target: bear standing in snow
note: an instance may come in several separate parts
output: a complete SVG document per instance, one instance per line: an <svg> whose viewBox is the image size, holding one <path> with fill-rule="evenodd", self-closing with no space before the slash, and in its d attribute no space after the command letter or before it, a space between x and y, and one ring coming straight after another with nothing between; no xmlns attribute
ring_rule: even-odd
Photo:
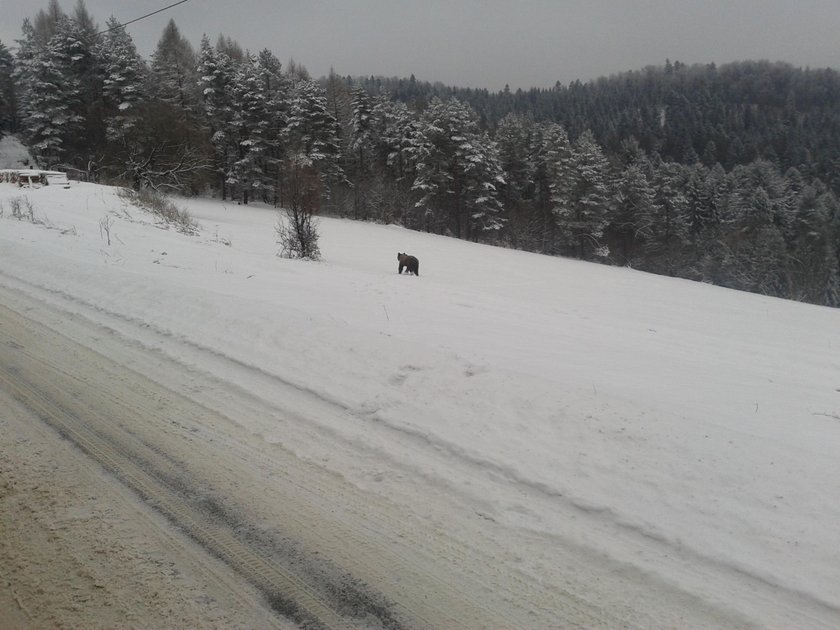
<svg viewBox="0 0 840 630"><path fill-rule="evenodd" d="M402 274L404 267L410 273L419 276L419 262L417 258L403 253L398 253L397 258L399 262L399 268L398 273Z"/></svg>

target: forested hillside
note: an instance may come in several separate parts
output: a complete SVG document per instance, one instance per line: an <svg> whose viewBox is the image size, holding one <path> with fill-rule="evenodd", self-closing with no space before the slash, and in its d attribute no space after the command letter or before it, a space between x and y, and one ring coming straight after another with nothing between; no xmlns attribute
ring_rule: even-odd
<svg viewBox="0 0 840 630"><path fill-rule="evenodd" d="M406 79L327 77L314 81L300 63L282 64L269 49L253 55L229 38L203 39L196 50L170 21L149 61L140 57L129 34L113 18L100 28L81 2L70 16L55 1L24 24L13 53L0 42L0 133L15 132L25 141L41 166L65 168L87 179L194 194L212 194L246 203L254 200L367 220L394 221L411 228L550 254L617 264L776 296L840 306L840 170L840 77L835 70L805 70L778 63L752 62L689 67L677 62L585 83L515 92L460 89Z"/></svg>
<svg viewBox="0 0 840 630"><path fill-rule="evenodd" d="M651 67L588 83L575 82L567 86L491 93L485 90L463 89L402 79L369 78L360 80L370 92L384 91L405 102L428 101L431 97L447 98L454 97L469 104L477 112L483 124L492 130L510 112L542 121L558 122L574 138L589 129L608 154L620 153L623 141L632 135L647 153L657 152L664 160L692 164L700 161L708 167L720 162L727 170L762 157L784 168L796 167L803 175L820 178L840 193L840 158L836 149L840 144L840 73L830 69L808 70L768 61L731 63L718 68L715 64L691 66L666 60L664 67Z"/></svg>

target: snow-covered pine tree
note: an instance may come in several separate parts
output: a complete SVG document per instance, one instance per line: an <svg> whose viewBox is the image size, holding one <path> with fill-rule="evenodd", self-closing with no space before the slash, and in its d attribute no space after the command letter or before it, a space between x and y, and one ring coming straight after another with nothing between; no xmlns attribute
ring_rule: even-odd
<svg viewBox="0 0 840 630"><path fill-rule="evenodd" d="M707 170L702 164L696 163L689 168L685 188L687 223L689 234L693 243L697 242L702 232L713 224L715 220L713 205L707 195L709 191L705 185Z"/></svg>
<svg viewBox="0 0 840 630"><path fill-rule="evenodd" d="M165 28L152 56L151 68L147 93L157 101L174 106L181 113L180 120L185 120L195 111L198 101L198 86L196 74L196 55L190 43L181 34L173 19Z"/></svg>
<svg viewBox="0 0 840 630"><path fill-rule="evenodd" d="M251 198L266 199L268 193L273 192L273 186L265 171L272 128L270 94L264 89L256 58L248 57L241 63L236 65L232 88L234 111L231 125L236 137L238 154L233 166L233 170L240 187L242 202L246 204Z"/></svg>
<svg viewBox="0 0 840 630"><path fill-rule="evenodd" d="M475 114L470 108L454 98L445 102L435 98L423 114L419 130L412 147L412 160L415 170L415 180L412 188L418 196L415 206L426 210L427 228L437 232L448 231L458 238L475 239L481 232L498 230L503 222L497 189L503 180L497 149L486 134L479 132Z"/></svg>
<svg viewBox="0 0 840 630"><path fill-rule="evenodd" d="M107 30L98 42L97 56L100 60L102 79L102 96L107 138L112 142L119 142L135 128L139 121L140 113L138 107L144 98L143 90L146 68L131 37L112 15L106 23Z"/></svg>
<svg viewBox="0 0 840 630"><path fill-rule="evenodd" d="M584 260L593 255L605 255L605 247L601 240L608 221L610 168L605 156L591 133L586 130L575 142L569 162L558 161L553 190L553 210L562 250Z"/></svg>
<svg viewBox="0 0 840 630"><path fill-rule="evenodd" d="M200 106L203 120L209 131L210 139L214 149L214 169L217 174L222 199L235 195L240 183L233 165L239 157L238 139L233 123L235 109L233 99L234 66L226 54L218 52L210 43L206 34L202 37L197 65L197 83L200 94Z"/></svg>
<svg viewBox="0 0 840 630"><path fill-rule="evenodd" d="M646 259L644 268L668 275L676 275L686 255L685 246L690 242L688 230L687 201L683 192L685 185L685 172L679 163L659 163L654 170L654 187L656 191L650 237L645 244Z"/></svg>
<svg viewBox="0 0 840 630"><path fill-rule="evenodd" d="M34 31L24 22L23 32L24 38L20 42L20 62L15 74L23 88L22 99L22 127L24 138L41 166L50 167L59 164L72 146L79 142L84 127L82 87L74 66L74 57L80 53L81 45L72 21L62 14L58 19L54 34L44 45L39 44Z"/></svg>
<svg viewBox="0 0 840 630"><path fill-rule="evenodd" d="M267 94L274 95L278 93L287 93L290 86L290 80L282 74L282 65L276 55L266 48L260 51L257 56L257 62L260 78L263 84L261 87Z"/></svg>
<svg viewBox="0 0 840 630"><path fill-rule="evenodd" d="M817 182L815 185L806 185L799 193L792 223L792 236L788 241L789 256L792 278L792 298L833 305L838 305L837 299L840 286L837 286L838 256L840 209L836 198Z"/></svg>
<svg viewBox="0 0 840 630"><path fill-rule="evenodd" d="M626 265L635 263L640 250L651 237L655 212L655 192L649 181L643 164L635 162L625 168L618 180L615 193L614 206L610 214L610 220L606 230L607 237L616 262Z"/></svg>
<svg viewBox="0 0 840 630"><path fill-rule="evenodd" d="M791 283L790 267L784 240L780 231L775 225L769 223L758 226L749 232L743 240L739 241L733 249L734 259L733 272L734 288L772 296L790 295Z"/></svg>
<svg viewBox="0 0 840 630"><path fill-rule="evenodd" d="M541 241L540 234L540 218L534 207L534 198L536 186L536 169L531 151L532 141L532 125L527 123L520 115L509 114L500 121L495 134L495 141L499 150L499 158L505 182L500 188L500 199L506 210L508 220L507 231L512 247L534 250Z"/></svg>
<svg viewBox="0 0 840 630"><path fill-rule="evenodd" d="M535 250L543 253L558 253L555 218L553 211L553 191L560 171L570 167L571 147L566 131L561 125L554 123L542 123L535 126L529 149L530 159L534 166L534 190L533 195L535 228L538 235Z"/></svg>
<svg viewBox="0 0 840 630"><path fill-rule="evenodd" d="M373 101L364 88L357 86L352 91L352 101L351 126L352 130L351 141L351 149L358 162L358 169L363 172L369 170L369 164L372 160L372 148L375 144L373 110Z"/></svg>
<svg viewBox="0 0 840 630"><path fill-rule="evenodd" d="M387 222L395 220L410 228L419 229L422 223L421 217L411 202L411 189L414 179L414 174L411 156L414 140L418 133L419 125L417 117L410 111L404 102L390 100L386 95L378 95L375 100L372 112L374 129L376 170L382 176L382 220Z"/></svg>
<svg viewBox="0 0 840 630"><path fill-rule="evenodd" d="M283 133L286 156L285 176L294 178L296 194L318 202L313 210L317 209L321 201L329 199L333 188L343 184L346 180L340 161L341 157L338 122L327 109L327 99L323 88L313 81L299 80L294 86L289 104L288 117Z"/></svg>
<svg viewBox="0 0 840 630"><path fill-rule="evenodd" d="M82 165L88 172L88 176L93 179L97 178L100 155L106 139L106 128L102 104L103 88L101 66L102 61L97 54L97 47L99 27L88 11L83 0L77 0L70 22L72 26L72 69L82 88L82 110L80 114L84 120L83 136L73 149L78 158L84 158Z"/></svg>
<svg viewBox="0 0 840 630"><path fill-rule="evenodd" d="M783 234L789 230L791 208L787 200L783 178L773 163L757 160L747 165L736 167L730 175L732 186L725 218L728 235L726 242L729 248L727 276L724 282L734 288L773 295L789 295L791 266Z"/></svg>
<svg viewBox="0 0 840 630"><path fill-rule="evenodd" d="M410 155L412 151L414 138L418 135L419 123L415 115L411 112L406 104L400 101L393 101L386 96L381 95L376 98L373 110L373 114L375 130L374 134L377 141L377 158L381 166L387 169L390 177L398 181L407 178L411 172Z"/></svg>
<svg viewBox="0 0 840 630"><path fill-rule="evenodd" d="M290 80L284 75L280 61L270 50L264 49L257 56L257 71L260 83L260 91L264 96L264 105L267 110L266 125L262 139L266 148L262 160L263 164L262 168L266 178L263 190L265 201L277 205L280 201L279 195L282 188L283 132L287 119L291 86Z"/></svg>
<svg viewBox="0 0 840 630"><path fill-rule="evenodd" d="M822 294L818 296L816 302L825 305L835 307L840 307L840 248L837 244L840 239L840 233L834 229L835 238L827 242L825 250L825 281Z"/></svg>
<svg viewBox="0 0 840 630"><path fill-rule="evenodd" d="M345 161L345 169L349 178L353 183L353 218L367 220L373 214L379 215L379 211L374 211L375 206L380 210L376 173L375 156L377 140L375 136L375 123L373 111L373 100L362 86L356 86L351 92L351 108L349 144Z"/></svg>
<svg viewBox="0 0 840 630"><path fill-rule="evenodd" d="M727 220L742 230L756 229L770 222L785 231L793 220L792 214L794 209L789 201L784 179L776 166L770 162L763 160L757 160L749 164L736 167L731 173L733 184L733 193L729 207L730 215Z"/></svg>
<svg viewBox="0 0 840 630"><path fill-rule="evenodd" d="M498 188L505 183L497 146L495 142L491 140L486 132L481 132L461 147L465 154L465 170L464 205L467 212L467 233L465 237L477 242L479 236L497 238L507 220L498 193Z"/></svg>
<svg viewBox="0 0 840 630"><path fill-rule="evenodd" d="M713 238L720 233L722 220L726 212L726 205L729 193L728 192L729 180L724 169L720 163L716 163L708 171L704 184L704 192L703 197L708 205L706 213L708 220L705 228L711 228L710 233L706 235L706 238Z"/></svg>
<svg viewBox="0 0 840 630"><path fill-rule="evenodd" d="M21 125L20 131L23 132L22 125L22 120L28 107L28 101L30 92L29 87L34 71L34 61L39 46L36 39L34 28L30 20L26 17L23 21L21 29L21 38L16 40L17 48L12 73L12 83L16 86L17 112ZM26 140L24 132L21 137Z"/></svg>
<svg viewBox="0 0 840 630"><path fill-rule="evenodd" d="M411 150L411 159L415 172L415 178L412 189L419 197L414 205L423 211L424 229L437 233L449 231L459 239L463 236L463 214L460 207L460 199L456 199L455 178L459 175L455 161L456 148L454 138L463 136L465 125L472 125L474 131L474 122L466 115L465 109L458 103L447 104L435 97L421 116L419 132L414 139Z"/></svg>
<svg viewBox="0 0 840 630"><path fill-rule="evenodd" d="M4 44L0 41L0 139L6 132L16 131L17 113L17 107L15 86L13 81L14 61L12 54Z"/></svg>

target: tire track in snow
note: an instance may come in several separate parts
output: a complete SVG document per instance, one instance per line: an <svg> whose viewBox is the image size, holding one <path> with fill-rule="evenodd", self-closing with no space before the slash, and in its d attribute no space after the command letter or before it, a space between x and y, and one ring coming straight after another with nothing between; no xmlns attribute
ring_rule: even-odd
<svg viewBox="0 0 840 630"><path fill-rule="evenodd" d="M108 430L100 432L96 430L110 423L110 418L98 417L96 410L80 408L69 400L83 396L72 377L53 365L46 364L30 354L26 349L35 338L26 336L21 344L21 331L32 332L30 328L19 323L14 328L17 339L9 339L7 327L0 327L0 383L24 406L36 412L39 417L134 490L144 499L203 546L251 581L265 594L271 606L281 613L301 621L328 628L351 628L355 626L329 606L316 591L291 572L284 570L244 544L226 526L214 522L184 502L180 496L137 462L131 448L115 440ZM17 317L0 306L6 323Z"/></svg>
<svg viewBox="0 0 840 630"><path fill-rule="evenodd" d="M609 627L619 623L618 619L570 592L559 592L549 584L544 585L528 579L514 568L500 567L493 551L485 550L475 542L452 536L445 530L414 527L403 519L391 517L387 506L374 510L375 520L388 526L372 529L371 512L364 504L373 498L366 495L347 503L344 518L352 515L354 527L345 530L343 536L360 549L368 548L369 552L354 559L354 564L365 563L365 574L375 577L379 584L388 584L390 577L373 563L365 562L363 558L388 557L396 553L395 561L402 566L401 570L415 574L414 583L437 583L439 593L448 593L458 598L463 614L476 620L482 617L477 609L468 614L470 595L460 584L462 580L476 588L494 593L496 599L507 602L506 606L495 609L496 624L508 618L503 627L521 626L506 611L520 608L533 609L530 620L535 623L534 612L548 624L561 610L572 626L571 619L587 619L579 623L581 627ZM167 332L159 332L155 327L87 303L62 291L36 286L35 287L78 307L94 309L98 316L105 315L130 324L142 326L144 333L156 332L169 339L214 358L247 370L250 378L257 376L270 380L273 387L280 385L330 408L334 412L353 415L351 409L308 388L302 388L261 369ZM317 477L308 474L306 485L313 501L329 493L328 484L317 485ZM412 555L400 555L398 545L385 546L379 543L390 532L399 532L397 543L412 548ZM453 578L445 582L434 573L441 554L446 556ZM301 421L315 424L335 438L345 442L345 437L336 433L327 425L317 420L317 413L305 418L298 416ZM404 609L404 616L415 619L421 627L435 627L423 623L423 616ZM262 407L257 414L276 414L278 410L260 401ZM237 437L229 434L217 438L228 443ZM253 461L261 456L251 450L247 456ZM425 571L418 563L418 553L425 559ZM458 624L456 618L446 619L447 625ZM352 448L363 448L363 443L353 443ZM283 515L288 519L295 515Z"/></svg>
<svg viewBox="0 0 840 630"><path fill-rule="evenodd" d="M386 627L436 628L441 627L528 627L527 619L547 628L559 614L568 619L571 627L611 627L616 619L592 608L589 603L532 583L499 565L491 550L481 550L441 530L413 526L390 511L396 509L350 487L337 487L334 473L314 477L307 474L305 484L292 489L285 499L295 501L295 494L306 494L300 501L315 504L313 513L343 510L340 543L353 550L354 561L366 578L384 586L397 579L388 592L401 597L381 610L380 622ZM131 413L131 399L122 397L111 388L96 395L101 403L108 403L112 409L119 409L121 417L84 418L97 427L92 436L80 417L92 415L77 403L69 405L73 413L65 418L67 410L48 400L40 402L42 417L48 418L76 443L129 484L167 516L270 594L281 592L257 559L241 559L228 536L202 523L203 511L181 506L185 498L167 482L184 475L185 451L168 448L176 432L197 443L197 439L187 424L158 437L167 443L164 455L150 448L154 426L144 433L141 415L151 414L156 403L154 391L144 392L145 384L134 382L135 394L150 399L150 406L142 413ZM99 354L65 344L62 354L70 354L73 361L101 374L119 371ZM70 374L48 361L37 369L69 382L63 389L67 400L83 394L84 381L79 374ZM292 509L283 514L284 525L294 522L299 532L306 529L318 532L325 528L308 520L303 513ZM235 435L209 430L203 437L224 445L224 449L239 450ZM5 346L19 358L25 358L34 341L21 339ZM5 361L4 382L21 376L13 361ZM37 407L39 403L37 392L17 390L18 397ZM243 463L252 466L262 455L249 450ZM411 602L418 589L428 595L429 602ZM341 506L330 503L338 494L352 493ZM301 598L307 611L317 606L309 596ZM216 488L211 500L233 493ZM322 620L329 617L329 610L307 616ZM282 611L284 602L298 600L285 598L275 602ZM50 398L61 398L63 392L56 390ZM448 567L438 576L437 572L442 566ZM474 599L476 592L483 593L480 599ZM133 463L143 459L142 467Z"/></svg>

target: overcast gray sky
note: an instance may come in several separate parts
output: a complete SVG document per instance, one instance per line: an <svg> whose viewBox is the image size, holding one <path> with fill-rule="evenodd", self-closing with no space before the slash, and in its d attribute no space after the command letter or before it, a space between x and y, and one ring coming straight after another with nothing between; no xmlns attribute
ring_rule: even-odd
<svg viewBox="0 0 840 630"><path fill-rule="evenodd" d="M781 60L800 66L840 68L840 0L421 0L190 0L184 4L127 27L143 55L150 56L167 21L172 17L196 49L205 31L214 42L220 31L255 52L268 47L285 63L290 57L303 64L315 77L327 74L332 66L338 74L403 76L467 87L504 88L550 87L558 80L564 84L665 63L666 58L690 64L755 59ZM101 25L112 14L123 22L170 4L176 0L85 0L89 11ZM19 36L21 20L47 5L47 0L0 0L0 41L10 47ZM70 13L77 0L60 0L61 6Z"/></svg>

